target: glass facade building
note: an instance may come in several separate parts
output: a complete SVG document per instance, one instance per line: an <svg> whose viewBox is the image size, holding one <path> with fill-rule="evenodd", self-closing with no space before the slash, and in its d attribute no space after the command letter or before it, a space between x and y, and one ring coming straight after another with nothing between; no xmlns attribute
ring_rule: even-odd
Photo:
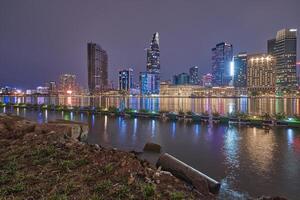
<svg viewBox="0 0 300 200"><path fill-rule="evenodd" d="M130 91L133 87L133 69L129 68L130 69L126 69L119 71L119 90L121 90Z"/></svg>
<svg viewBox="0 0 300 200"><path fill-rule="evenodd" d="M89 92L93 94L104 90L107 89L108 85L108 56L105 50L102 49L100 45L93 43L88 43L87 47L88 63L88 82Z"/></svg>
<svg viewBox="0 0 300 200"><path fill-rule="evenodd" d="M159 33L157 32L153 34L153 35L150 46L147 50L147 63L146 70L148 71L140 73L140 93L143 95L155 94L159 94L160 90L160 59L159 38Z"/></svg>
<svg viewBox="0 0 300 200"><path fill-rule="evenodd" d="M238 55L234 56L233 63L233 69L234 67L233 74L234 74L233 81L233 86L239 88L246 88L247 86L247 54L245 53L239 53Z"/></svg>
<svg viewBox="0 0 300 200"><path fill-rule="evenodd" d="M156 73L140 72L139 80L140 86L140 91L141 95L148 95L155 94L159 94L160 90L160 86L158 76L157 78L158 74Z"/></svg>
<svg viewBox="0 0 300 200"><path fill-rule="evenodd" d="M230 70L230 66L233 59L233 47L232 45L228 43L223 42L218 44L212 50L212 72L213 78L212 82L213 86L229 86L232 81L233 78Z"/></svg>
<svg viewBox="0 0 300 200"><path fill-rule="evenodd" d="M173 84L176 85L188 85L190 82L190 76L186 73L180 73L182 74L174 75L173 78Z"/></svg>
<svg viewBox="0 0 300 200"><path fill-rule="evenodd" d="M297 29L282 29L276 33L276 38L268 41L268 53L274 56L276 60L276 91L280 93L285 91L289 92L296 91L298 88L296 61L297 49Z"/></svg>

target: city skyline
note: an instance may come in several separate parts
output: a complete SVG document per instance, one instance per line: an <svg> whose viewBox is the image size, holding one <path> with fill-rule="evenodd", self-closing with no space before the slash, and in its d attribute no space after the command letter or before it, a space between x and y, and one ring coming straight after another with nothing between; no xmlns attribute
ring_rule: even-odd
<svg viewBox="0 0 300 200"><path fill-rule="evenodd" d="M234 12L242 16L240 20L235 18L230 5L243 6L238 1L230 1L224 6L232 11L228 16L222 16L230 22L225 26L222 22L218 22L216 16L206 22L202 18L219 9L212 7L209 2L205 3L190 2L193 6L183 9L183 13L190 13L184 16L176 16L176 10L180 8L181 2L172 1L172 5L161 2L154 5L144 2L129 1L128 5L121 13L113 12L115 16L111 18L107 17L105 22L94 14L92 16L99 20L87 18L86 14L95 8L76 1L71 5L67 2L63 2L57 7L58 2L48 2L43 6L39 4L29 3L25 6L21 1L17 4L13 2L3 1L0 8L1 12L0 49L0 66L2 70L0 85L28 88L43 84L48 81L55 80L61 73L71 73L76 75L80 84L87 88L87 79L86 62L87 58L86 43L92 41L100 45L106 50L109 58L108 68L109 80L113 80L116 86L118 66L131 66L137 72L145 71L146 63L145 49L149 41L149 34L159 31L161 39L161 80L171 79L172 75L187 71L191 67L197 65L201 75L211 72L211 47L222 41L231 43L234 47L234 55L240 52L255 53L262 53L267 52L266 41L274 36L277 31L283 28L299 28L298 15L296 7L299 2L293 0L291 5L287 2L275 1L271 3L254 1L245 3L245 12L239 11ZM130 23L134 16L130 14L131 6L140 8L137 13L146 16L152 6L160 6L160 11L154 19L146 18L144 23L137 19ZM111 10L119 10L123 3L114 6L106 1L90 3L96 7L105 10L106 16L112 16L107 12ZM124 32L117 32L121 29L107 24L119 24L118 18L124 14L128 17L123 20L123 26L130 25ZM250 8L266 8L268 12L264 12L260 9L254 19L250 19ZM208 10L200 14L196 13L191 14L194 7L204 11L203 6ZM78 11L80 5L84 8L74 19L70 17L73 12ZM57 17L46 17L45 14L51 11L57 13ZM14 16L9 15L10 8L19 10ZM283 11L280 16L273 16L279 8ZM66 5L71 9L63 17ZM174 9L165 16L168 6ZM59 31L53 31L55 27L63 29ZM16 48L18 59L14 59ZM56 18L63 15L61 22ZM15 71L23 72L16 76ZM35 78L34 80L29 78L32 74ZM35 19L36 16L41 16L40 19ZM139 80L136 75L134 81ZM173 22L166 26L164 25L169 22ZM57 8L53 11L54 4ZM50 9L46 13L45 8ZM64 28L65 23L69 24ZM144 15L142 11L147 11ZM177 23L177 19L182 23ZM191 26L186 24L191 22Z"/></svg>

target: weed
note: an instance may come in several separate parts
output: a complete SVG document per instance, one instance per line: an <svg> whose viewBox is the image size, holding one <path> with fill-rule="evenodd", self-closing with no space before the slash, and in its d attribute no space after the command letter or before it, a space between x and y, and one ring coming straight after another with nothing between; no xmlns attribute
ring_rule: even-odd
<svg viewBox="0 0 300 200"><path fill-rule="evenodd" d="M109 180L103 180L103 181L96 185L95 190L94 188L95 192L97 192L98 194L102 194L103 193L112 187L112 182Z"/></svg>
<svg viewBox="0 0 300 200"><path fill-rule="evenodd" d="M184 198L184 194L181 192L176 191L174 192L173 192L170 194L171 200L183 200Z"/></svg>
<svg viewBox="0 0 300 200"><path fill-rule="evenodd" d="M104 170L103 170L105 174L108 174L112 172L114 168L112 163L107 164L104 168Z"/></svg>
<svg viewBox="0 0 300 200"><path fill-rule="evenodd" d="M146 199L150 198L150 197L154 196L156 188L157 187L153 184L145 184L142 188L143 194Z"/></svg>

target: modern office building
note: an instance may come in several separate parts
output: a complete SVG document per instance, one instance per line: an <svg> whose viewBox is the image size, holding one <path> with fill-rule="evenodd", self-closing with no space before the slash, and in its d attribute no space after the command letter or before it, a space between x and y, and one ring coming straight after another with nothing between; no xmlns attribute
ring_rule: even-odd
<svg viewBox="0 0 300 200"><path fill-rule="evenodd" d="M159 94L160 89L160 85L158 77L157 79L158 74L156 73L140 72L139 80L140 86L140 94L142 95L146 95Z"/></svg>
<svg viewBox="0 0 300 200"><path fill-rule="evenodd" d="M213 77L212 74L209 73L202 76L202 86L207 88L208 87L212 87L212 81Z"/></svg>
<svg viewBox="0 0 300 200"><path fill-rule="evenodd" d="M234 77L233 75L233 86L236 88L246 88L247 86L247 54L245 53L239 53L238 55L234 56L233 62L232 64Z"/></svg>
<svg viewBox="0 0 300 200"><path fill-rule="evenodd" d="M155 33L154 33L152 38L150 46L147 50L147 72L150 73L160 73L160 58L159 41L159 33L157 32Z"/></svg>
<svg viewBox="0 0 300 200"><path fill-rule="evenodd" d="M297 29L282 29L277 32L275 39L268 40L268 53L274 56L276 60L276 90L278 93L287 92L292 92L298 90L297 71L296 67L297 45Z"/></svg>
<svg viewBox="0 0 300 200"><path fill-rule="evenodd" d="M173 78L173 84L176 85L188 85L190 82L190 78L189 74L185 73L181 73L177 75L174 75Z"/></svg>
<svg viewBox="0 0 300 200"><path fill-rule="evenodd" d="M195 67L191 67L189 70L190 84L195 85L199 85L200 81L199 76L199 70L198 66L193 66Z"/></svg>
<svg viewBox="0 0 300 200"><path fill-rule="evenodd" d="M90 93L94 94L105 90L108 88L108 56L105 50L102 49L100 45L93 43L88 43L87 47L88 61L88 85Z"/></svg>
<svg viewBox="0 0 300 200"><path fill-rule="evenodd" d="M77 91L76 76L71 74L64 74L60 76L60 82L59 89L61 93L67 93L71 94L72 93L76 93Z"/></svg>
<svg viewBox="0 0 300 200"><path fill-rule="evenodd" d="M147 50L147 61L146 72L141 72L140 75L140 93L143 95L155 94L159 94L160 90L160 60L159 39L159 33L157 32L153 34L153 35L150 46Z"/></svg>
<svg viewBox="0 0 300 200"><path fill-rule="evenodd" d="M127 91L131 92L130 91L133 87L133 69L129 68L130 69L126 69L119 71L119 90L123 90Z"/></svg>
<svg viewBox="0 0 300 200"><path fill-rule="evenodd" d="M223 42L218 44L212 50L212 72L213 78L212 82L213 86L229 86L232 82L233 77L230 70L230 66L233 59L233 48L232 44L231 44Z"/></svg>
<svg viewBox="0 0 300 200"><path fill-rule="evenodd" d="M261 94L266 94L275 93L275 87L276 73L275 75L276 60L273 56L266 54L254 54L252 55L248 55L247 60L247 87L248 93L252 95Z"/></svg>

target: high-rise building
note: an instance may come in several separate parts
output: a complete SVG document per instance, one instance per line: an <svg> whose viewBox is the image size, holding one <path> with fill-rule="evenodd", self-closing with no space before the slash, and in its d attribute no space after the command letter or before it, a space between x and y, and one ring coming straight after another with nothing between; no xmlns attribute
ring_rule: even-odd
<svg viewBox="0 0 300 200"><path fill-rule="evenodd" d="M159 41L159 33L157 32L155 33L154 33L151 41L150 48L147 49L147 72L150 73L160 73L160 58Z"/></svg>
<svg viewBox="0 0 300 200"><path fill-rule="evenodd" d="M140 84L140 94L144 95L159 94L160 86L159 82L156 81L160 80L157 78L158 74L156 73L140 72L139 80Z"/></svg>
<svg viewBox="0 0 300 200"><path fill-rule="evenodd" d="M94 94L102 91L108 88L108 56L105 50L102 49L100 45L93 43L88 43L87 47L88 59L88 85L90 93Z"/></svg>
<svg viewBox="0 0 300 200"><path fill-rule="evenodd" d="M60 76L60 83L59 87L61 92L64 93L70 93L68 94L75 93L77 91L76 76L71 74L64 74Z"/></svg>
<svg viewBox="0 0 300 200"><path fill-rule="evenodd" d="M270 55L274 56L275 55L275 51L276 39L271 39L267 41L267 53Z"/></svg>
<svg viewBox="0 0 300 200"><path fill-rule="evenodd" d="M276 91L280 93L286 91L295 91L298 89L297 74L296 66L297 44L297 29L282 29L277 32L276 38L268 41L268 53L274 56L276 60Z"/></svg>
<svg viewBox="0 0 300 200"><path fill-rule="evenodd" d="M254 55L249 55L247 58L247 89L249 93L253 94L257 94L262 93L262 94L269 93L275 93L275 72L276 60L273 56L266 54L252 54Z"/></svg>
<svg viewBox="0 0 300 200"><path fill-rule="evenodd" d="M238 55L234 56L233 62L232 64L234 77L233 78L233 86L237 88L246 88L247 86L247 54L245 53L239 53Z"/></svg>
<svg viewBox="0 0 300 200"><path fill-rule="evenodd" d="M133 69L129 68L130 69L126 69L119 71L119 90L121 90L130 91L133 87Z"/></svg>
<svg viewBox="0 0 300 200"><path fill-rule="evenodd" d="M188 85L190 82L190 78L189 74L185 73L181 73L177 75L174 75L173 78L173 84L176 85Z"/></svg>
<svg viewBox="0 0 300 200"><path fill-rule="evenodd" d="M229 86L232 81L233 77L230 70L230 66L233 59L233 48L232 44L231 44L223 42L218 44L212 50L212 70L213 80L212 82L213 86Z"/></svg>
<svg viewBox="0 0 300 200"><path fill-rule="evenodd" d="M199 85L200 80L199 79L199 70L198 66L193 66L195 67L191 67L189 70L190 82L190 84L195 85Z"/></svg>
<svg viewBox="0 0 300 200"><path fill-rule="evenodd" d="M212 81L213 77L212 74L209 73L202 76L202 86L205 87L212 87Z"/></svg>
<svg viewBox="0 0 300 200"><path fill-rule="evenodd" d="M147 71L145 72L141 72L140 75L140 93L143 95L155 94L159 94L160 90L160 59L159 40L159 36L158 32L157 32L153 34L153 35L150 46L147 50L147 68L146 66Z"/></svg>

